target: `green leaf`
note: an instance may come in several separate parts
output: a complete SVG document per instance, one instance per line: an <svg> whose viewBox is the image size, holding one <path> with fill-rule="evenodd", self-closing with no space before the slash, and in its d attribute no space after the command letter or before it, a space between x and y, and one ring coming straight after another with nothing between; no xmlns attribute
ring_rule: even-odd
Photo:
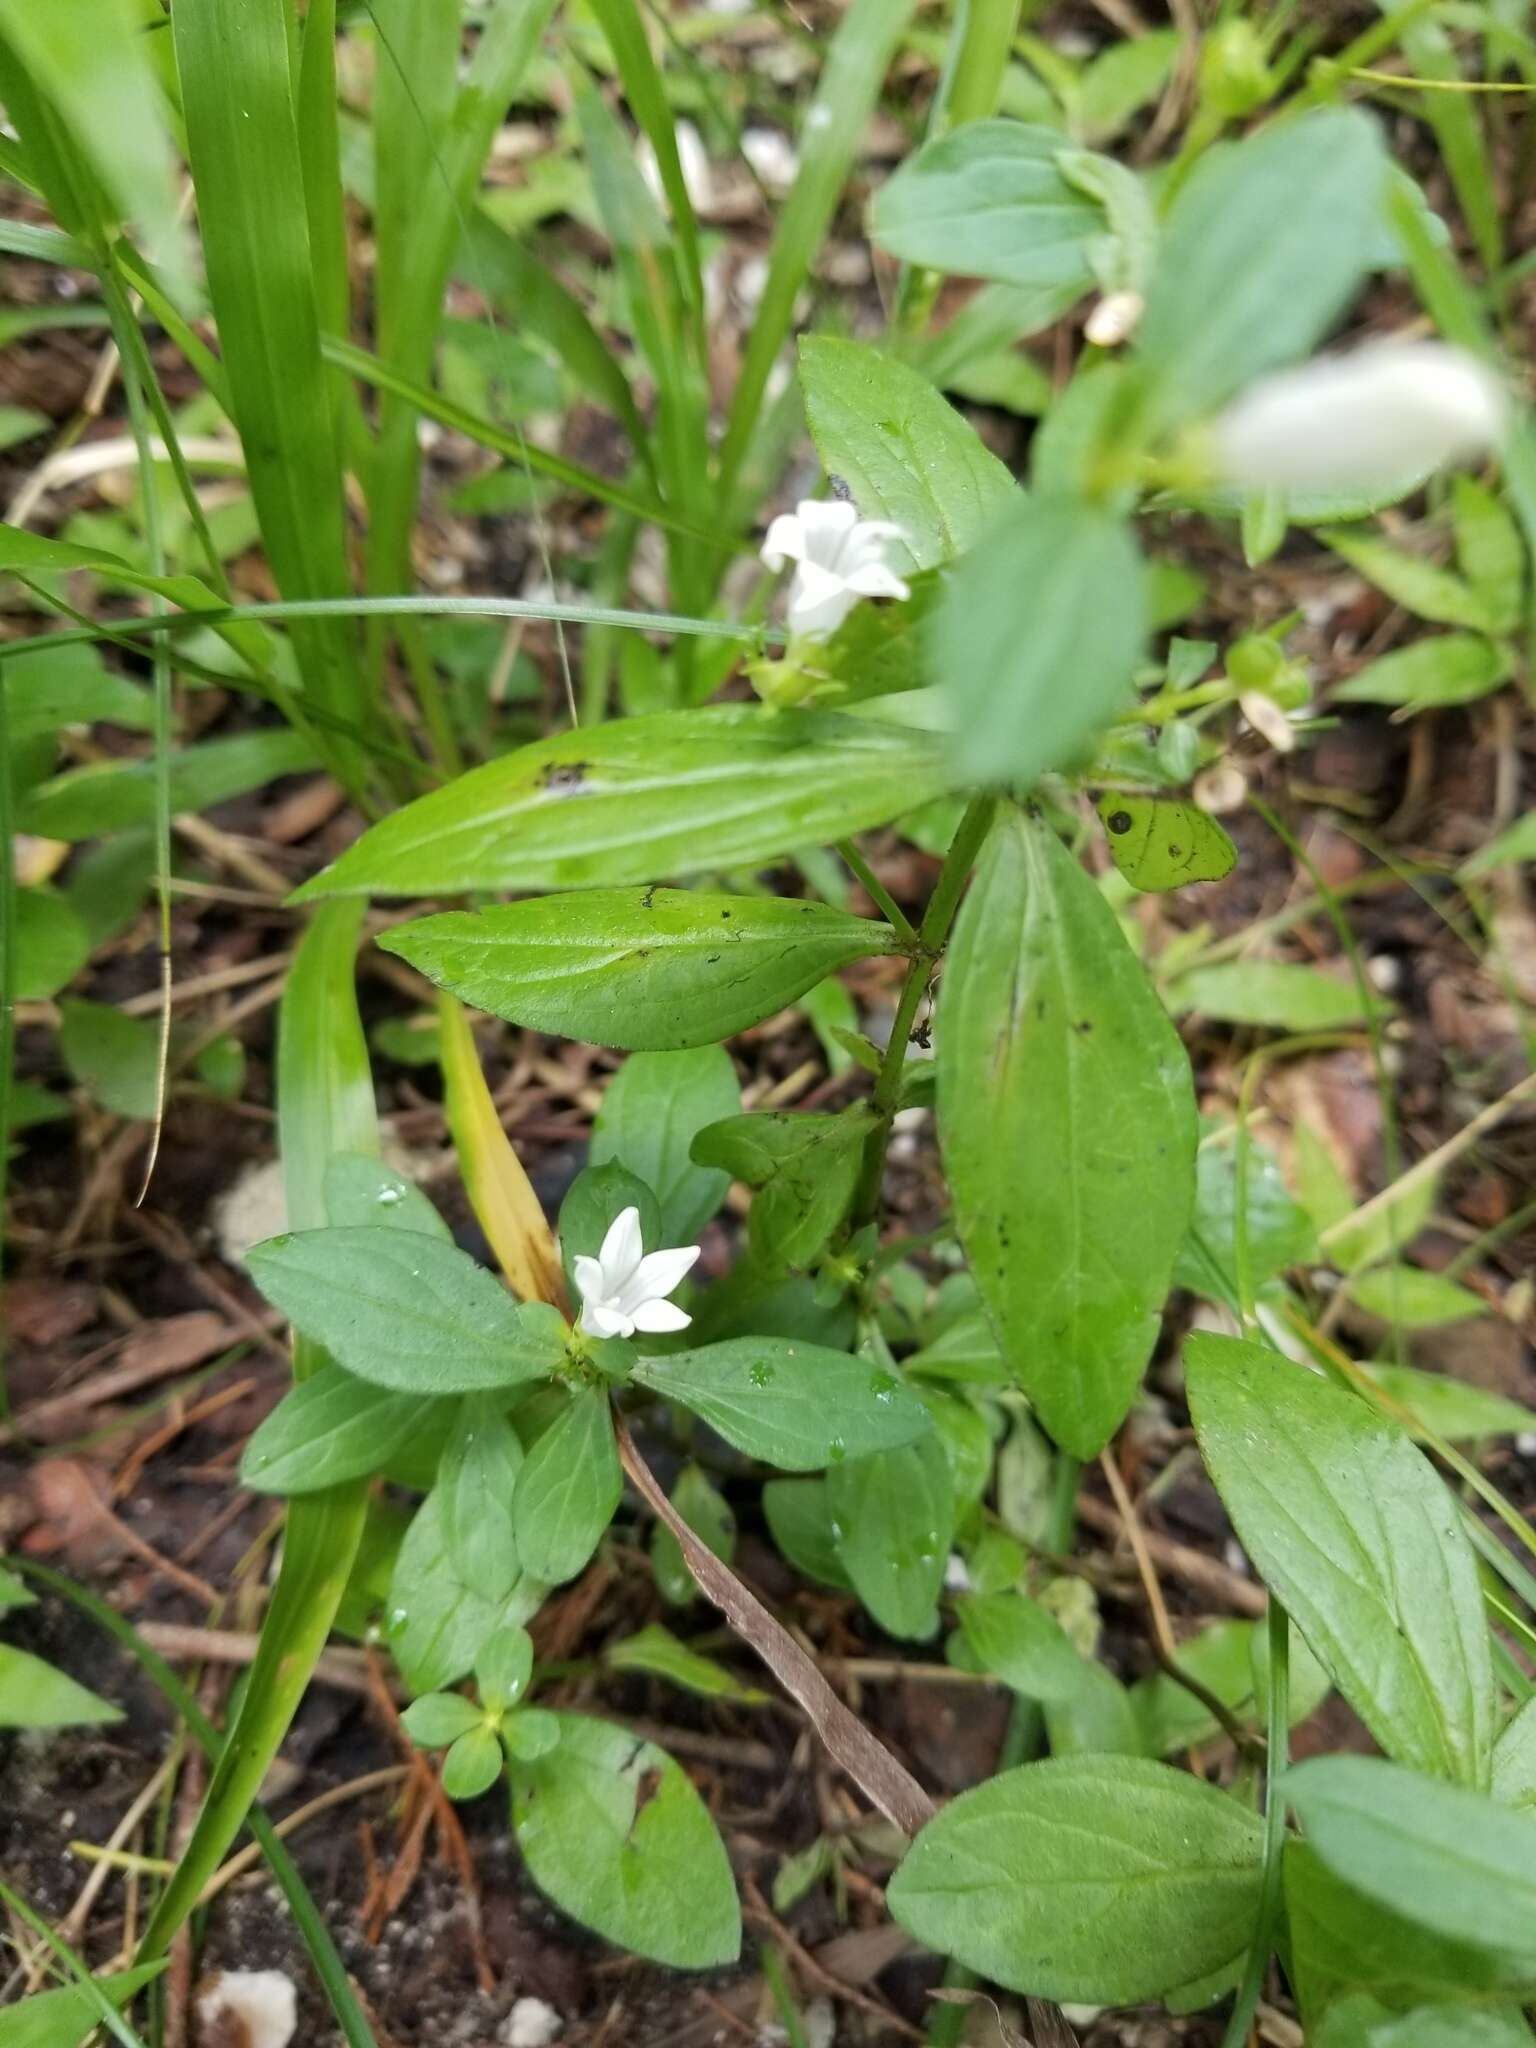
<svg viewBox="0 0 1536 2048"><path fill-rule="evenodd" d="M1111 42L1084 67L1071 93L1074 129L1089 143L1113 139L1137 111L1160 94L1180 51L1180 33L1173 29L1154 29L1127 40Z"/></svg>
<svg viewBox="0 0 1536 2048"><path fill-rule="evenodd" d="M615 1161L653 1190L661 1211L661 1243L675 1246L692 1242L723 1200L730 1181L725 1173L693 1165L690 1146L700 1130L740 1109L740 1088L730 1058L719 1045L675 1052L637 1053L628 1058L608 1085L594 1122L589 1157L594 1166Z"/></svg>
<svg viewBox="0 0 1536 2048"><path fill-rule="evenodd" d="M1185 1344L1189 1400L1202 1455L1246 1551L1351 1704L1386 1752L1432 1773L1474 1785L1487 1784L1495 1694L1476 1563L1450 1495L1402 1430L1304 1368L1251 1343L1201 1334Z"/></svg>
<svg viewBox="0 0 1536 2048"><path fill-rule="evenodd" d="M1500 1963L1484 1951L1406 1919L1347 1884L1325 1864L1312 1844L1293 1840L1287 1844L1284 1862L1285 1903L1291 1943L1291 1973L1308 2027L1345 1992L1368 1986L1396 2005L1410 2000L1492 1992L1499 1987Z"/></svg>
<svg viewBox="0 0 1536 2048"><path fill-rule="evenodd" d="M1104 1665L1084 1660L1082 1687L1068 1699L1046 1702L1044 1712L1050 1750L1054 1756L1097 1755L1143 1756L1146 1746L1128 1690Z"/></svg>
<svg viewBox="0 0 1536 2048"><path fill-rule="evenodd" d="M1241 1953L1250 1938L1259 1903L1261 1857L1259 1820L1235 1799L1162 1764L1142 1759L1073 1757L1031 1764L1005 1772L952 1801L924 1828L887 1889L890 1912L915 1937L999 1983L1037 1997L1119 2004L1148 2000L1214 1971Z"/></svg>
<svg viewBox="0 0 1536 2048"><path fill-rule="evenodd" d="M1438 1189L1439 1175L1417 1175L1403 1177L1378 1208L1368 1204L1370 1211L1359 1223L1353 1220L1354 1206L1352 1196L1344 1216L1323 1227L1320 1241L1331 1262L1346 1273L1397 1255L1413 1243L1433 1212Z"/></svg>
<svg viewBox="0 0 1536 2048"><path fill-rule="evenodd" d="M1411 1329L1443 1326L1464 1321L1488 1313L1488 1303L1480 1296L1441 1274L1417 1267L1393 1263L1356 1276L1349 1285L1353 1303L1384 1320Z"/></svg>
<svg viewBox="0 0 1536 2048"><path fill-rule="evenodd" d="M1169 1007L1176 1015L1191 1012L1230 1023L1265 1026L1292 1033L1326 1031L1361 1022L1368 1004L1377 1013L1390 1007L1383 999L1361 993L1352 980L1313 967L1281 962L1243 961L1198 968L1175 979L1165 991Z"/></svg>
<svg viewBox="0 0 1536 2048"><path fill-rule="evenodd" d="M763 1511L775 1543L788 1562L812 1580L844 1590L852 1590L852 1582L840 1561L826 1483L821 1478L770 1480L762 1489Z"/></svg>
<svg viewBox="0 0 1536 2048"><path fill-rule="evenodd" d="M869 228L876 245L907 263L1019 285L1092 285L1091 247L1105 227L1102 211L1063 178L1056 162L1064 140L1056 130L1008 120L975 120L923 146L877 189Z"/></svg>
<svg viewBox="0 0 1536 2048"><path fill-rule="evenodd" d="M402 1393L438 1395L500 1389L550 1374L561 1363L565 1349L563 1320L543 1303L519 1307L495 1278L451 1243L420 1233L365 1226L286 1233L251 1248L247 1264L261 1291L302 1331L358 1377Z"/></svg>
<svg viewBox="0 0 1536 2048"><path fill-rule="evenodd" d="M1319 529L1318 537L1393 601L1422 618L1437 623L1488 632L1492 624L1486 602L1479 593L1450 572L1396 548L1378 534L1350 528L1332 527Z"/></svg>
<svg viewBox="0 0 1536 2048"><path fill-rule="evenodd" d="M525 1575L510 1580L495 1599L487 1599L462 1580L450 1544L447 1504L441 1488L429 1493L405 1534L392 1576L387 1607L387 1640L407 1687L413 1692L430 1692L447 1687L468 1674L488 1640L500 1630L523 1623L538 1609L549 1587L539 1579Z"/></svg>
<svg viewBox="0 0 1536 2048"><path fill-rule="evenodd" d="M76 724L112 723L132 729L148 729L153 723L153 702L147 690L105 669L95 647L73 644L53 649L44 647L6 662L7 721L12 742Z"/></svg>
<svg viewBox="0 0 1536 2048"><path fill-rule="evenodd" d="M111 836L90 846L71 861L64 891L87 931L94 949L129 929L146 902L156 866L153 833L146 829Z"/></svg>
<svg viewBox="0 0 1536 2048"><path fill-rule="evenodd" d="M826 1486L838 1558L866 1608L886 1632L907 1640L928 1640L938 1626L937 1603L954 1534L955 1498L949 1463L936 1433L931 1432L911 1444L843 1459L829 1467Z"/></svg>
<svg viewBox="0 0 1536 2048"><path fill-rule="evenodd" d="M64 1060L74 1078L104 1107L120 1115L145 1121L154 1117L158 1108L159 1032L153 1020L130 1016L110 1006L68 997L61 1002L60 1045Z"/></svg>
<svg viewBox="0 0 1536 2048"><path fill-rule="evenodd" d="M11 943L14 948L14 997L20 1001L48 999L73 980L91 953L90 934L66 897L49 887L25 887L15 891Z"/></svg>
<svg viewBox="0 0 1536 2048"><path fill-rule="evenodd" d="M96 1994L77 1983L34 1994L0 2012L0 2048L78 2048L96 2033L100 2008ZM161 1960L95 1980L95 1993L103 1993L120 2009L142 1985L151 1982L167 1966Z"/></svg>
<svg viewBox="0 0 1536 2048"><path fill-rule="evenodd" d="M338 1364L326 1364L316 1374L291 1390L252 1435L241 1458L241 1482L255 1491L283 1495L304 1494L378 1472L421 1431L432 1407L431 1401L414 1395L391 1393L357 1378Z"/></svg>
<svg viewBox="0 0 1536 2048"><path fill-rule="evenodd" d="M876 1121L873 1111L860 1103L838 1114L759 1112L732 1117L706 1127L694 1140L691 1155L696 1164L717 1168L758 1191L749 1215L749 1232L753 1253L761 1260L804 1269L818 1256L843 1220L852 1201L867 1141Z"/></svg>
<svg viewBox="0 0 1536 2048"><path fill-rule="evenodd" d="M128 762L107 761L69 770L29 791L21 806L20 828L43 837L74 841L153 821L155 804L155 764L150 758ZM169 755L170 807L173 813L201 811L258 788L277 777L316 767L319 759L312 741L291 729L270 729L205 742Z"/></svg>
<svg viewBox="0 0 1536 2048"><path fill-rule="evenodd" d="M1164 423L1211 410L1253 378L1303 355L1325 335L1367 274L1379 235L1388 160L1375 121L1358 109L1324 108L1273 124L1241 142L1207 151L1179 193L1166 220L1139 338L1140 355L1154 375L1154 406Z"/></svg>
<svg viewBox="0 0 1536 2048"><path fill-rule="evenodd" d="M467 1800L478 1796L488 1790L500 1777L504 1764L503 1750L497 1735L482 1725L467 1731L453 1743L444 1759L442 1770L442 1788L453 1800Z"/></svg>
<svg viewBox="0 0 1536 2048"><path fill-rule="evenodd" d="M623 1484L607 1397L599 1388L578 1388L552 1425L534 1442L525 1457L512 1504L512 1519L518 1553L528 1571L553 1585L574 1578L588 1562L617 1508Z"/></svg>
<svg viewBox="0 0 1536 2048"><path fill-rule="evenodd" d="M613 1669L651 1673L701 1697L730 1699L748 1705L763 1704L770 1696L760 1690L743 1684L715 1660L688 1648L669 1629L654 1623L611 1646L604 1653L604 1660Z"/></svg>
<svg viewBox="0 0 1536 2048"><path fill-rule="evenodd" d="M940 397L927 377L867 344L828 336L807 336L800 341L799 366L808 427L825 470L846 485L862 516L895 522L914 569L923 570L967 552L1018 491L1008 468L986 448L970 424Z"/></svg>
<svg viewBox="0 0 1536 2048"><path fill-rule="evenodd" d="M731 1866L713 1821L687 1777L664 1751L617 1726L571 1713L558 1714L559 1745L539 1762L512 1767L512 1814L517 1843L533 1880L564 1912L625 1949L675 1968L704 1969L734 1962L740 1950L740 1914Z"/></svg>
<svg viewBox="0 0 1536 2048"><path fill-rule="evenodd" d="M68 9L38 8L12 2L3 9L3 37L68 137L68 143L84 157L101 189L94 205L82 210L69 203L56 178L48 179L48 195L66 229L98 243L111 220L132 221L144 231L154 263L173 281L178 298L190 291L184 230L180 224L174 163L166 130L166 111L150 60L140 11L127 0L76 0ZM35 151L41 141L31 121L17 121L25 142ZM14 76L8 63L0 77L14 117Z"/></svg>
<svg viewBox="0 0 1536 2048"><path fill-rule="evenodd" d="M1187 802L1110 792L1099 799L1098 810L1106 830L1108 847L1117 870L1140 891L1166 891L1199 882L1223 879L1236 864L1236 848L1219 821Z"/></svg>
<svg viewBox="0 0 1536 2048"><path fill-rule="evenodd" d="M1536 1410L1487 1390L1440 1373L1403 1366L1372 1364L1363 1368L1385 1393L1408 1411L1423 1430L1449 1442L1536 1430Z"/></svg>
<svg viewBox="0 0 1536 2048"><path fill-rule="evenodd" d="M482 1698L489 1707L506 1709L522 1700L532 1680L534 1660L533 1642L526 1629L513 1627L498 1632L483 1645L475 1663L475 1676Z"/></svg>
<svg viewBox="0 0 1536 2048"><path fill-rule="evenodd" d="M442 1453L437 1489L442 1497L444 1534L453 1569L460 1581L481 1598L494 1603L519 1576L519 1557L513 1527L513 1504L525 1453L516 1432L490 1399L478 1397L463 1402L457 1424Z"/></svg>
<svg viewBox="0 0 1536 2048"><path fill-rule="evenodd" d="M559 1219L559 1246L573 1300L576 1295L573 1261L577 1255L596 1257L610 1224L629 1206L638 1209L642 1243L653 1248L666 1244L658 1201L648 1186L613 1160L604 1165L584 1168L571 1185L562 1204Z"/></svg>
<svg viewBox="0 0 1536 2048"><path fill-rule="evenodd" d="M1525 552L1517 524L1503 501L1481 482L1467 475L1458 475L1451 481L1457 556L1462 571L1484 605L1492 632L1514 633L1520 621L1526 574Z"/></svg>
<svg viewBox="0 0 1536 2048"><path fill-rule="evenodd" d="M736 1538L736 1519L723 1495L712 1484L700 1466L691 1461L683 1466L670 1495L672 1507L717 1557L729 1565L734 1555ZM676 1606L692 1605L697 1589L682 1555L681 1545L669 1527L659 1519L654 1523L650 1545L653 1575L664 1599Z"/></svg>
<svg viewBox="0 0 1536 2048"><path fill-rule="evenodd" d="M1521 1808L1536 1806L1536 1698L1527 1700L1502 1729L1493 1751L1491 1788L1493 1796L1503 1804Z"/></svg>
<svg viewBox="0 0 1536 2048"><path fill-rule="evenodd" d="M694 1349L642 1357L634 1367L634 1382L690 1409L735 1448L786 1471L810 1471L869 1452L906 1445L929 1430L928 1411L901 1379L866 1359L788 1337L740 1337Z"/></svg>
<svg viewBox="0 0 1536 2048"><path fill-rule="evenodd" d="M1463 1787L1436 1781L1381 1758L1334 1756L1313 1759L1287 1773L1285 1791L1318 1857L1345 1883L1422 1929L1499 1959L1499 1979L1511 1991L1536 1982L1536 1830L1528 1818Z"/></svg>
<svg viewBox="0 0 1536 2048"><path fill-rule="evenodd" d="M463 1695L444 1692L430 1692L413 1701L401 1716L402 1723L414 1743L423 1748L445 1748L470 1730L481 1725L484 1717L481 1708Z"/></svg>
<svg viewBox="0 0 1536 2048"><path fill-rule="evenodd" d="M963 1637L978 1668L1002 1678L1011 1689L1025 1697L1043 1701L1070 1701L1084 1689L1085 1659L1052 1616L1035 1601L1011 1591L984 1595L966 1594L956 1602Z"/></svg>
<svg viewBox="0 0 1536 2048"><path fill-rule="evenodd" d="M1453 631L1421 639L1369 663L1330 692L1330 702L1363 702L1405 707L1415 711L1472 702L1495 690L1512 673L1509 652L1477 633Z"/></svg>
<svg viewBox="0 0 1536 2048"><path fill-rule="evenodd" d="M1007 1358L1054 1439L1076 1455L1092 1457L1120 1425L1152 1348L1195 1192L1196 1113L1188 1058L1102 895L1048 827L1009 809L997 822L958 920L940 998L937 1032L940 1137L962 1244Z"/></svg>
<svg viewBox="0 0 1536 2048"><path fill-rule="evenodd" d="M1203 1141L1198 1149L1195 1212L1174 1267L1173 1283L1237 1311L1241 1306L1236 1251L1239 1202L1245 1216L1249 1285L1255 1289L1277 1275L1318 1255L1315 1231L1306 1213L1290 1198L1274 1155L1251 1139L1245 1148L1246 1164L1240 1196L1237 1174L1236 1127L1229 1125Z"/></svg>
<svg viewBox="0 0 1536 2048"><path fill-rule="evenodd" d="M301 900L341 893L423 894L471 890L543 890L644 883L687 872L761 864L805 844L822 844L881 823L948 788L951 779L929 737L895 726L822 712L771 712L756 706L731 704L660 713L562 733L499 758L391 814L297 894Z"/></svg>
<svg viewBox="0 0 1536 2048"><path fill-rule="evenodd" d="M35 1597L17 1576L0 1565L0 1614L19 1608L36 1604Z"/></svg>
<svg viewBox="0 0 1536 2048"><path fill-rule="evenodd" d="M591 891L427 917L382 933L378 943L463 1000L525 1027L600 1044L656 1051L716 1043L782 1009L829 973L855 959L897 949L895 935L885 923L848 915L816 902L664 889Z"/></svg>
<svg viewBox="0 0 1536 2048"><path fill-rule="evenodd" d="M432 1203L415 1184L378 1159L367 1154L341 1152L331 1158L325 1168L324 1199L328 1224L335 1228L388 1227L451 1241L450 1230Z"/></svg>
<svg viewBox="0 0 1536 2048"><path fill-rule="evenodd" d="M944 688L956 764L965 780L1030 784L1046 772L1074 764L1109 718L1128 704L1147 629L1143 565L1127 523L1087 499L1055 493L1019 500L956 569L928 631L930 666Z"/></svg>
<svg viewBox="0 0 1536 2048"><path fill-rule="evenodd" d="M41 1659L6 1643L0 1643L0 1728L36 1729L104 1724L121 1720L121 1711Z"/></svg>

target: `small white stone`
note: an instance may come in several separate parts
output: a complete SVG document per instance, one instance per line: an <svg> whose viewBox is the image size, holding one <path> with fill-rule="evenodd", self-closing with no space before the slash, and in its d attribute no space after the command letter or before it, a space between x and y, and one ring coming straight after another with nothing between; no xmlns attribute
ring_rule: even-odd
<svg viewBox="0 0 1536 2048"><path fill-rule="evenodd" d="M501 2027L498 2038L505 2048L549 2048L563 2030L563 2021L552 2006L537 1997L525 1996L516 2000Z"/></svg>
<svg viewBox="0 0 1536 2048"><path fill-rule="evenodd" d="M282 1972L237 1970L221 1973L198 2001L197 2010L201 2026L212 2031L226 2015L234 2018L244 2030L247 2048L286 2048L293 2037L298 2019L295 1983Z"/></svg>
<svg viewBox="0 0 1536 2048"><path fill-rule="evenodd" d="M777 129L758 126L748 128L742 133L741 144L742 154L764 184L772 191L782 191L792 184L799 168L798 155L789 139Z"/></svg>

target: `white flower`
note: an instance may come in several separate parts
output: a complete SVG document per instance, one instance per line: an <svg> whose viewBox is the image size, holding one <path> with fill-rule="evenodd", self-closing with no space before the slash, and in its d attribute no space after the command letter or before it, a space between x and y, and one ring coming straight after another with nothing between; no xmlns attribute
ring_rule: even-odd
<svg viewBox="0 0 1536 2048"><path fill-rule="evenodd" d="M583 1303L577 1328L599 1338L630 1337L637 1331L653 1335L687 1328L692 1318L666 1298L681 1282L700 1255L697 1245L644 1254L638 1209L632 1205L618 1214L606 1233L597 1258L577 1254L572 1261L575 1279Z"/></svg>
<svg viewBox="0 0 1536 2048"><path fill-rule="evenodd" d="M890 543L901 541L901 529L891 522L860 520L855 507L848 502L801 500L793 514L781 514L770 523L760 555L770 570L780 571L789 560L797 564L788 597L788 624L792 637L823 638L836 630L860 597L908 598L910 591L889 565Z"/></svg>
<svg viewBox="0 0 1536 2048"><path fill-rule="evenodd" d="M1086 340L1093 345L1106 348L1118 346L1129 339L1140 322L1145 306L1142 294L1130 289L1120 289L1108 293L1099 299L1087 318L1084 331Z"/></svg>
<svg viewBox="0 0 1536 2048"><path fill-rule="evenodd" d="M1446 464L1486 454L1498 446L1508 428L1508 398L1497 376L1473 354L1441 343L1388 340L1369 344L1346 356L1324 357L1257 382L1220 416L1211 428L1211 453L1223 478L1246 487L1320 491L1386 486Z"/></svg>

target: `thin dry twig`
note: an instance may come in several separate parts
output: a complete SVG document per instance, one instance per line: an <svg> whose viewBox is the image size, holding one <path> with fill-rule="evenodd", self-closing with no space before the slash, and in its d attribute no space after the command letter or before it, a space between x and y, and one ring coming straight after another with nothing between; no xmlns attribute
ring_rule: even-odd
<svg viewBox="0 0 1536 2048"><path fill-rule="evenodd" d="M732 1571L722 1564L675 1510L642 1457L622 1415L614 1415L621 1460L633 1484L676 1539L695 1583L766 1665L810 1719L827 1750L888 1820L908 1835L914 1835L935 1815L935 1804L909 1772L845 1706L816 1665Z"/></svg>

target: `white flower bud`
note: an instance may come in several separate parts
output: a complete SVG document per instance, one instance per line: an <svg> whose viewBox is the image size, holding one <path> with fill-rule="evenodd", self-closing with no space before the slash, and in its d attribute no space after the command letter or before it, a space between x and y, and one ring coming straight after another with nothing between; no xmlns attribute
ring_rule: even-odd
<svg viewBox="0 0 1536 2048"><path fill-rule="evenodd" d="M1290 753L1295 747L1295 731L1285 713L1274 699L1256 690L1243 692L1239 697L1239 706L1248 723L1276 752Z"/></svg>
<svg viewBox="0 0 1536 2048"><path fill-rule="evenodd" d="M1440 466L1485 455L1498 447L1509 425L1509 402L1501 382L1485 364L1466 351L1440 343L1392 341L1370 343L1345 356L1325 357L1256 382L1211 427L1210 453L1222 478L1245 487L1304 491L1378 487Z"/></svg>
<svg viewBox="0 0 1536 2048"><path fill-rule="evenodd" d="M1140 293L1127 289L1108 292L1094 305L1085 324L1085 338L1091 345L1107 348L1118 346L1129 339L1140 322L1144 309L1144 301Z"/></svg>

